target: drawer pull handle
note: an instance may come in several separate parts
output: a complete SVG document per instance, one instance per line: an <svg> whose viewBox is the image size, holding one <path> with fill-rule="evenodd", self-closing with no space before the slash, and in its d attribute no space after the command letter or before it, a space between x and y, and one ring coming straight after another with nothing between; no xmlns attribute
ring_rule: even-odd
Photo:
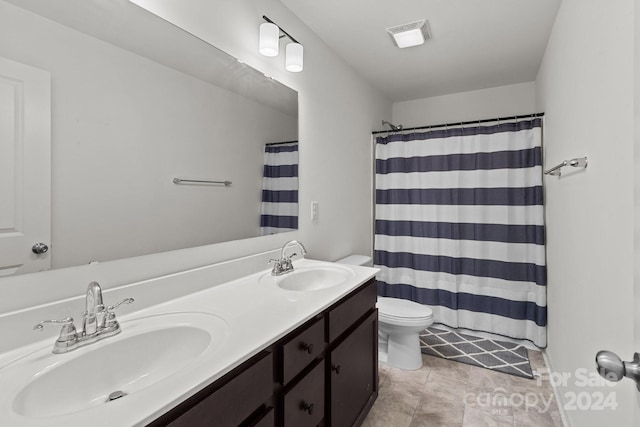
<svg viewBox="0 0 640 427"><path fill-rule="evenodd" d="M314 405L313 403L309 404L308 405L305 401L301 402L301 409L311 415L313 414Z"/></svg>
<svg viewBox="0 0 640 427"><path fill-rule="evenodd" d="M332 365L331 370L335 372L338 376L340 374L341 370L341 365Z"/></svg>
<svg viewBox="0 0 640 427"><path fill-rule="evenodd" d="M301 343L301 350L305 351L309 354L312 354L313 352L313 344L311 344Z"/></svg>

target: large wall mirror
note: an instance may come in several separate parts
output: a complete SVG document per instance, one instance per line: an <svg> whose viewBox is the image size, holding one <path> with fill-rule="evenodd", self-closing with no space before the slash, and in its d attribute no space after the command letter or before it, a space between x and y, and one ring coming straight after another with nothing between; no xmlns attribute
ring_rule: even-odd
<svg viewBox="0 0 640 427"><path fill-rule="evenodd" d="M45 70L51 74L51 206L52 226L51 257L53 269L259 236L297 228L297 185L298 93L127 0L0 0L0 57ZM222 183L174 182L174 178L217 181Z"/></svg>

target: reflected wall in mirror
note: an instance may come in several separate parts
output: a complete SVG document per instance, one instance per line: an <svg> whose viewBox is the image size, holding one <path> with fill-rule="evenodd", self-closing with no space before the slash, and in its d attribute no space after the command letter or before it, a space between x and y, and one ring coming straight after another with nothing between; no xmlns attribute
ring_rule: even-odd
<svg viewBox="0 0 640 427"><path fill-rule="evenodd" d="M58 3L47 0L0 0L0 56L47 71L51 74L52 224L51 258L53 269L258 236L297 228L297 166L290 157L265 166L264 161L273 155L265 144L298 141L298 114L297 93L210 45L126 0L67 0ZM174 184L173 177L198 180L231 181L231 186L197 183ZM268 147L297 147L291 143Z"/></svg>

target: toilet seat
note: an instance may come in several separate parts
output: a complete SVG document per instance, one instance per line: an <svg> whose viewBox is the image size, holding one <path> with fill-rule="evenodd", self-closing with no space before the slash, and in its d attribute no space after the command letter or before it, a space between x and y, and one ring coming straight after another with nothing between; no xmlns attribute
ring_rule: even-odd
<svg viewBox="0 0 640 427"><path fill-rule="evenodd" d="M377 305L379 318L395 324L403 324L421 323L432 320L433 316L432 310L425 306L412 301L402 299L385 297L378 297Z"/></svg>

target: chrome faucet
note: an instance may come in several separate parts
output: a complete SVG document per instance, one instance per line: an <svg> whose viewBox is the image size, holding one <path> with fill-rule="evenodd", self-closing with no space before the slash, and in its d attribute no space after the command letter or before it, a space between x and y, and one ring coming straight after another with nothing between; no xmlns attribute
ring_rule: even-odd
<svg viewBox="0 0 640 427"><path fill-rule="evenodd" d="M307 251L303 244L296 240L291 240L284 244L281 250L280 259L273 259L268 262L274 263L273 268L271 274L277 276L285 274L290 272L294 270L292 262L292 258L298 254L294 252L287 257L286 254L286 250L291 246L297 245L300 248L302 256L306 255Z"/></svg>
<svg viewBox="0 0 640 427"><path fill-rule="evenodd" d="M57 354L65 353L100 340L120 333L121 329L116 317L114 310L122 304L129 304L135 301L133 298L127 298L115 304L105 307L103 303L101 286L96 282L91 282L88 287L85 298L85 310L82 314L82 331L77 331L75 327L73 318L69 317L59 320L46 320L41 322L34 326L34 331L42 331L45 324L52 323L63 324L58 338L54 344L53 353Z"/></svg>
<svg viewBox="0 0 640 427"><path fill-rule="evenodd" d="M105 308L103 303L101 286L95 281L89 284L86 292L85 301L85 310L82 314L83 318L83 333L86 335L90 335L96 333L99 326L103 323L102 319L104 318ZM101 319L97 319L99 315Z"/></svg>

